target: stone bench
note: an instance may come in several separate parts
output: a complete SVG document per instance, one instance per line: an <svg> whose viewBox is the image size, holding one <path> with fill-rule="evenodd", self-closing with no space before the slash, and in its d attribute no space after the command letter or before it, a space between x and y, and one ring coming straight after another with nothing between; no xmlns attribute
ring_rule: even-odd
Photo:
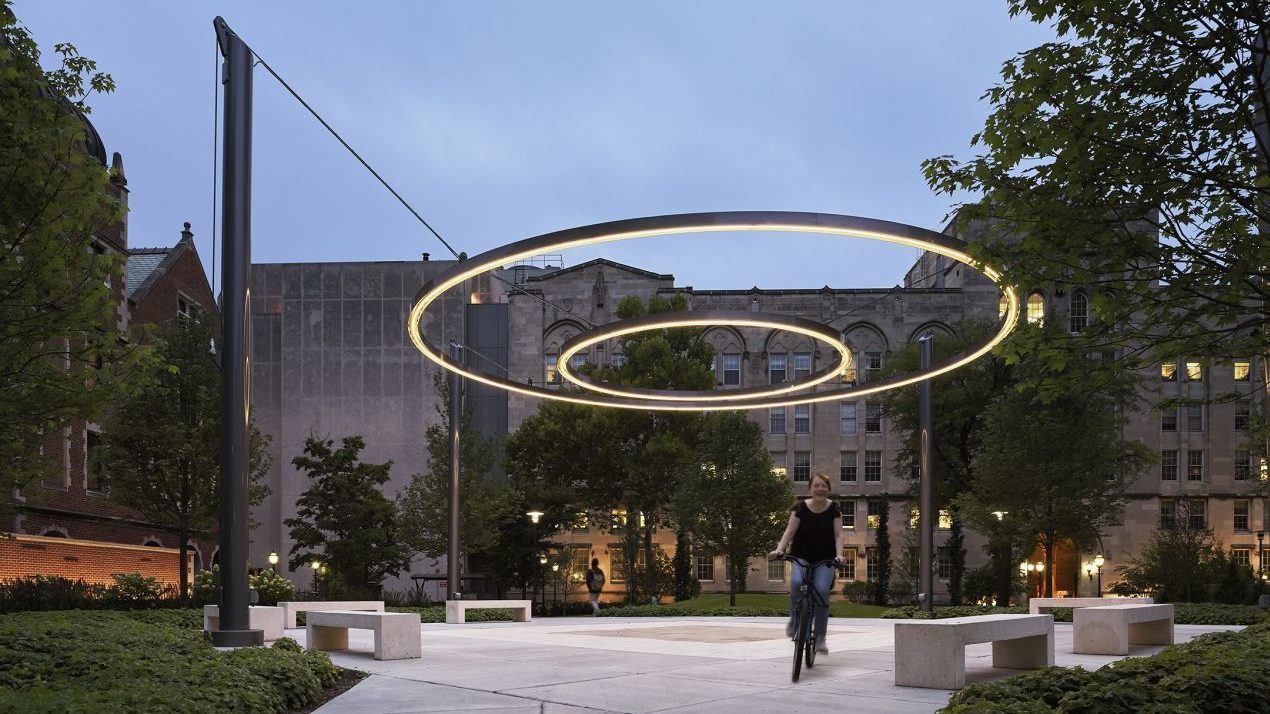
<svg viewBox="0 0 1270 714"><path fill-rule="evenodd" d="M283 635L283 611L281 607L271 606L249 606L249 629L257 629L262 630L266 641L280 639ZM204 624L202 629L206 632L219 631L219 605L205 605L203 609Z"/></svg>
<svg viewBox="0 0 1270 714"><path fill-rule="evenodd" d="M1116 598L1058 598L1039 597L1029 599L1029 614L1043 614L1055 608L1078 608L1112 606L1143 604L1152 604L1154 600L1150 597Z"/></svg>
<svg viewBox="0 0 1270 714"><path fill-rule="evenodd" d="M348 629L371 629L374 634L374 660L421 658L421 633L420 616L415 613L389 613L369 611L341 610L320 610L309 612L306 616L306 648L310 650L332 651L348 649Z"/></svg>
<svg viewBox="0 0 1270 714"><path fill-rule="evenodd" d="M284 618L285 628L292 629L297 628L297 614L301 612L343 610L366 611L384 612L384 603L380 601L313 601L309 602L279 602Z"/></svg>
<svg viewBox="0 0 1270 714"><path fill-rule="evenodd" d="M1005 614L932 620L896 621L894 632L895 652L895 685L902 686L947 689L959 689L965 686L965 646L971 644L991 642L993 667L1016 669L1038 669L1054 665L1054 623L1052 615L1014 615Z"/></svg>
<svg viewBox="0 0 1270 714"><path fill-rule="evenodd" d="M529 622L532 618L531 610L532 604L530 600L447 600L446 605L446 623L451 624L461 624L465 622L465 612L469 609L512 609L515 622Z"/></svg>
<svg viewBox="0 0 1270 714"><path fill-rule="evenodd" d="M1129 655L1129 645L1170 645L1174 643L1174 606L1170 604L1139 604L1107 607L1082 608L1073 612L1073 651L1077 654Z"/></svg>

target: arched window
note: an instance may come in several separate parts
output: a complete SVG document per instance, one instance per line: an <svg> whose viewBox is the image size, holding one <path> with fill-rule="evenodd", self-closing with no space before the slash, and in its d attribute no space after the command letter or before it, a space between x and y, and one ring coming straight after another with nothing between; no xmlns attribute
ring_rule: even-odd
<svg viewBox="0 0 1270 714"><path fill-rule="evenodd" d="M1029 297L1027 301L1027 321L1031 324L1041 324L1044 318L1045 307L1043 296L1038 292L1033 292Z"/></svg>
<svg viewBox="0 0 1270 714"><path fill-rule="evenodd" d="M1089 316L1089 307L1087 295L1082 291L1075 291L1072 294L1069 306L1069 317L1070 333L1075 334L1080 333L1088 326Z"/></svg>

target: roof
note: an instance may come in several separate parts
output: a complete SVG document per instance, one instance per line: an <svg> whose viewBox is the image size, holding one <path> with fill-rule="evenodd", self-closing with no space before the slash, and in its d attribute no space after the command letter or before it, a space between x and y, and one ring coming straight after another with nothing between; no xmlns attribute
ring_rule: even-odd
<svg viewBox="0 0 1270 714"><path fill-rule="evenodd" d="M128 258L126 262L125 282L129 298L134 298L137 292L151 275L155 273L159 266L172 250L171 248L137 248L128 250Z"/></svg>
<svg viewBox="0 0 1270 714"><path fill-rule="evenodd" d="M667 280L673 282L675 276L668 274L660 274L605 259L595 259L567 268L563 268L543 274L528 276L525 282L533 282L550 280L569 273L586 269L595 265L607 266L657 280Z"/></svg>

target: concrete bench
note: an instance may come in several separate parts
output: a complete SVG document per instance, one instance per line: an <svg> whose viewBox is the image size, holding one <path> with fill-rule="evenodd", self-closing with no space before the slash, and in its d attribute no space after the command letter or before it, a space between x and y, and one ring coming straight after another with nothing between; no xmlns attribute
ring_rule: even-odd
<svg viewBox="0 0 1270 714"><path fill-rule="evenodd" d="M465 622L465 612L469 609L512 609L515 622L529 622L532 618L531 609L532 605L530 600L447 600L446 605L446 623L451 624L461 624Z"/></svg>
<svg viewBox="0 0 1270 714"><path fill-rule="evenodd" d="M1082 608L1073 612L1073 651L1077 654L1128 655L1130 644L1155 645L1170 645L1174 643L1174 606L1170 604L1141 604L1107 607Z"/></svg>
<svg viewBox="0 0 1270 714"><path fill-rule="evenodd" d="M286 628L292 629L297 627L297 613L302 612L340 610L369 611L384 612L384 603L380 601L313 601L309 602L280 602L278 606L282 608Z"/></svg>
<svg viewBox="0 0 1270 714"><path fill-rule="evenodd" d="M895 625L895 685L902 686L947 689L959 689L965 686L965 646L971 644L992 642L993 667L1016 669L1038 669L1054 665L1054 623L1052 615L1010 615L1006 614L932 620L898 621Z"/></svg>
<svg viewBox="0 0 1270 714"><path fill-rule="evenodd" d="M306 648L312 650L330 651L348 649L348 629L371 629L374 634L374 660L391 660L421 657L421 635L420 616L415 613L389 613L369 611L341 610L309 611L306 616L307 624Z"/></svg>
<svg viewBox="0 0 1270 714"><path fill-rule="evenodd" d="M283 635L283 613L282 608L274 606L249 606L249 628L262 630L266 641L280 639ZM219 630L219 605L205 605L203 609L204 624L203 629L206 633Z"/></svg>
<svg viewBox="0 0 1270 714"><path fill-rule="evenodd" d="M1052 598L1038 597L1029 599L1029 614L1043 614L1055 608L1078 608L1112 606L1143 604L1152 604L1154 600L1150 597L1116 598Z"/></svg>

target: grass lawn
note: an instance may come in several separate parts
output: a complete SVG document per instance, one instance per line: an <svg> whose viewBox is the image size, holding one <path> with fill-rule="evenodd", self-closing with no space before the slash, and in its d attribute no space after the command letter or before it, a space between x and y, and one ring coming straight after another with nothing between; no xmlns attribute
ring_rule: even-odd
<svg viewBox="0 0 1270 714"><path fill-rule="evenodd" d="M769 593L743 593L736 596L737 607L761 607L779 609L787 609L789 600L787 594ZM843 601L830 601L830 613L836 617L877 618L889 607L850 603ZM694 599L675 603L675 607L691 610L711 610L727 608L729 604L729 594L704 594Z"/></svg>

